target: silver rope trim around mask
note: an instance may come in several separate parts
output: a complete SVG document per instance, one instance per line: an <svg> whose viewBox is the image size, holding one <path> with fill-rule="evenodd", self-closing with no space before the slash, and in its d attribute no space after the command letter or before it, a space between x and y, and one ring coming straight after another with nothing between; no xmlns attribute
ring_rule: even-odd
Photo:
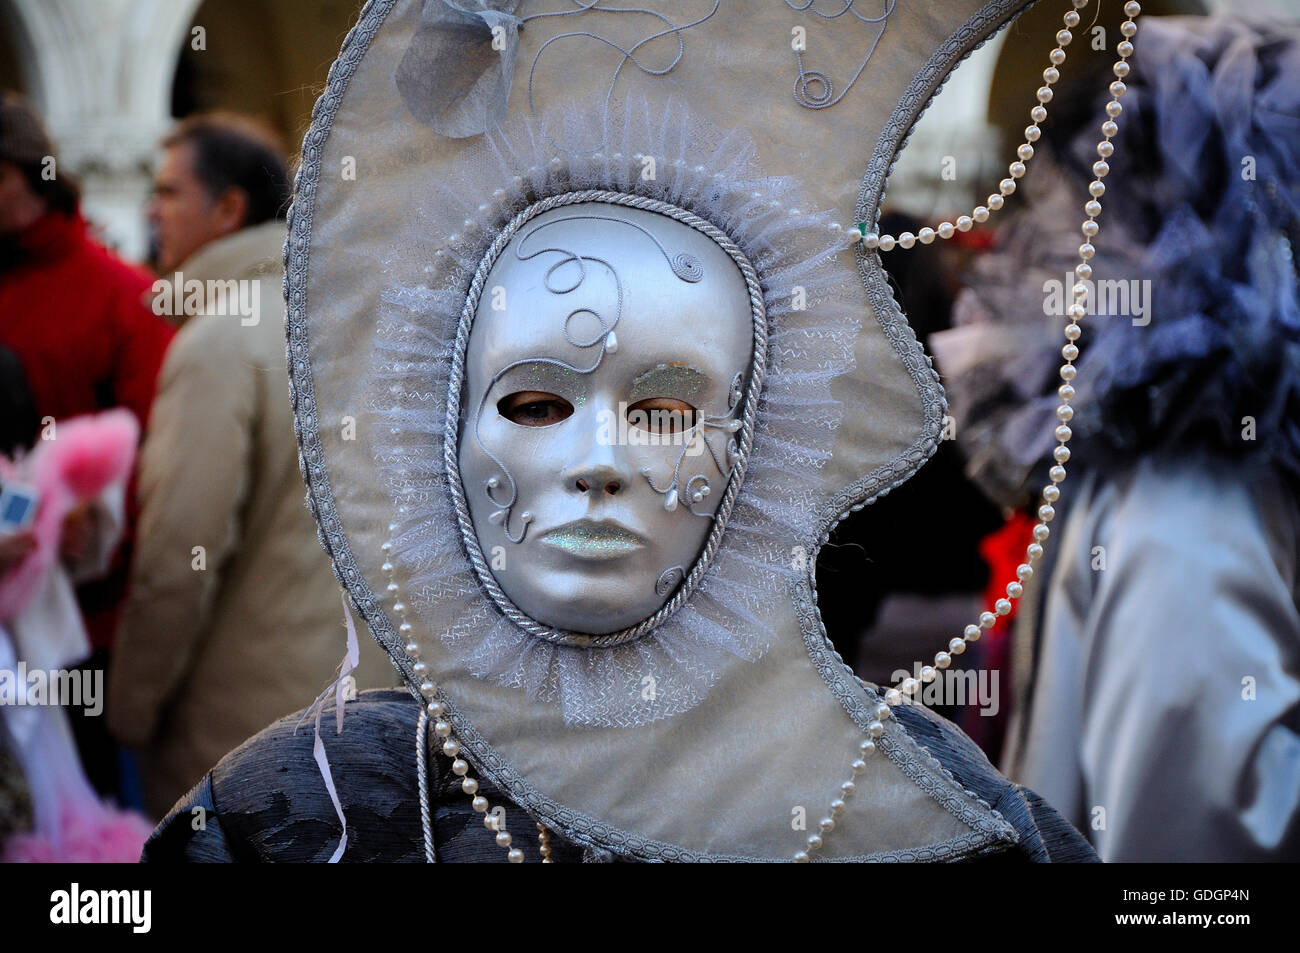
<svg viewBox="0 0 1300 953"><path fill-rule="evenodd" d="M455 511L469 560L483 588L505 616L530 635L554 644L592 648L608 648L624 644L646 635L686 603L719 548L729 514L743 480L766 369L767 325L763 291L754 267L735 242L714 225L687 210L656 199L605 190L586 190L550 196L524 209L502 229L482 259L472 279L457 331L448 388L447 407L443 436L444 464ZM555 208L594 202L658 213L700 231L726 252L741 272L749 294L754 330L750 383L738 429L734 457L729 453L729 473L725 490L703 549L674 595L659 610L636 625L607 635L588 635L562 631L541 624L516 607L496 581L488 565L472 523L460 473L458 457L462 391L464 386L466 357L472 325L489 271L517 232L532 219ZM680 272L670 255L670 265L681 280L691 280Z"/></svg>

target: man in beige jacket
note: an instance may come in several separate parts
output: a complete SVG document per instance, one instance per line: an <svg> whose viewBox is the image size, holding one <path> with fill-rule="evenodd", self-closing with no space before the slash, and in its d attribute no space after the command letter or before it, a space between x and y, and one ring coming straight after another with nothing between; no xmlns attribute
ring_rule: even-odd
<svg viewBox="0 0 1300 953"><path fill-rule="evenodd" d="M108 703L109 727L122 743L139 749L146 806L158 818L222 756L272 721L311 702L333 676L346 648L340 592L305 506L288 394L281 259L289 181L283 156L271 136L236 116L204 116L185 121L166 140L149 216L156 232L161 279L154 287L154 309L183 323L165 359L140 463L139 492L141 511L129 594L111 670ZM392 669L372 640L362 635L359 687L389 685Z"/></svg>

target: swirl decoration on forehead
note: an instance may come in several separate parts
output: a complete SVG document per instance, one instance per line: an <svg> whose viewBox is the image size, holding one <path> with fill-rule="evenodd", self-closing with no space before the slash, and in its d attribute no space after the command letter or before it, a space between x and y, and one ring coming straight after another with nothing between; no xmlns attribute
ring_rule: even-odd
<svg viewBox="0 0 1300 953"><path fill-rule="evenodd" d="M518 501L518 486L506 463L483 443L479 428L488 399L498 382L513 369L526 365L549 365L586 375L595 372L607 354L616 353L619 346L615 329L624 311L624 286L616 268L609 261L594 255L583 255L566 247L551 246L525 252L528 242L540 232L557 224L578 221L606 222L631 227L651 240L679 281L698 284L705 274L700 259L685 251L670 253L661 240L643 225L618 217L588 213L566 215L535 225L521 236L515 247L515 258L524 263L552 253L560 257L544 272L543 285L552 295L563 296L577 292L587 280L589 263L603 267L614 282L616 300L613 316L608 321L602 312L585 305L574 308L564 318L560 330L567 343L580 350L599 349L590 366L582 367L550 357L523 358L507 364L493 375L478 403L472 431L479 449L493 462L501 473L485 480L484 493L497 508L489 516L489 523L500 525L508 542L522 543L534 514L524 510L519 516L517 533L511 529L511 513ZM665 509L675 510L679 494L676 488L681 464L693 441L686 440L674 470L671 490L660 490L648 475L648 467L642 471L655 491L667 494ZM574 338L570 324L580 315L595 317L600 330L589 338ZM702 474L693 476L684 489L696 504L711 493L707 479ZM738 389L734 381L728 415L702 418L707 425L718 426L735 412ZM576 265L577 277L568 284L556 274L568 265ZM707 439L705 443L723 475L730 476L730 465L724 467ZM740 421L728 422L731 434L740 429ZM727 459L734 455L734 439Z"/></svg>

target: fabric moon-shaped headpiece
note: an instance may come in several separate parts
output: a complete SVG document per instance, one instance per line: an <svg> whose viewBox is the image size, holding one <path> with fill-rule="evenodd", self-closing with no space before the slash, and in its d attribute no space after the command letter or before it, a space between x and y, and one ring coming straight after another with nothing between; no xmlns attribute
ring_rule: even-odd
<svg viewBox="0 0 1300 953"><path fill-rule="evenodd" d="M790 819L835 799L882 700L841 662L823 633L813 584L816 553L840 519L906 480L936 449L945 407L939 381L893 299L876 255L847 240L854 222L874 223L890 163L923 109L957 63L1031 1L888 3L832 20L784 3L690 2L637 11L567 3L371 0L344 44L305 140L286 250L290 377L308 501L340 581L416 696L441 703L465 758L537 820L573 841L644 859L788 859L807 838ZM605 283L629 315L653 293L686 294L699 266L734 270L726 293L749 309L744 372L715 393L696 424L710 438L708 479L692 481L691 462L618 491L651 493L703 539L699 552L650 580L663 598L632 624L570 632L524 610L502 580L486 526L499 526L505 560L530 540L511 472L486 487L462 471L460 450L480 414L497 406L468 391L467 352L494 268L506 253L522 260L520 236L575 209L592 221L586 232L566 216L573 252L557 251L547 302L581 279L597 287L601 236L629 234L664 277L657 293L643 277ZM822 854L829 859L957 858L1015 841L1012 825L955 780L892 718ZM573 330L532 389L638 346L589 303L574 301L592 332Z"/></svg>

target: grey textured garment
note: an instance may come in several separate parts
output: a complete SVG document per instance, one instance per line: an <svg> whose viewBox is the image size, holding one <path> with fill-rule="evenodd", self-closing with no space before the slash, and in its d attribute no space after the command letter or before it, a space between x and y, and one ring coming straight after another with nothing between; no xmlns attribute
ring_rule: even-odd
<svg viewBox="0 0 1300 953"><path fill-rule="evenodd" d="M1012 777L1037 789L1079 829L1088 829L1104 861L1300 860L1300 589L1296 577L1300 522L1294 489L1267 467L1208 460L1147 458L1120 475L1089 478L1078 488L1045 599L1043 634L1022 748L1006 769Z"/></svg>
<svg viewBox="0 0 1300 953"><path fill-rule="evenodd" d="M173 808L146 845L142 859L149 862L324 862L338 845L340 826L312 754L312 721L291 716L274 724L227 756ZM346 705L343 733L335 735L332 718L323 723L322 736L348 824L348 846L341 860L349 862L423 862L414 740L420 707L406 692L372 690ZM1096 861L1096 856L1083 838L1033 792L1007 782L958 729L922 708L901 705L896 712L907 728L961 782L996 808L1016 828L1020 841L1014 849L979 858L983 861ZM439 862L504 862L504 851L496 845L440 754L428 757L436 857ZM534 821L486 782L480 791L494 804L505 804L507 826L528 862L540 861ZM615 859L606 851L570 844L553 835L553 860L599 862Z"/></svg>

